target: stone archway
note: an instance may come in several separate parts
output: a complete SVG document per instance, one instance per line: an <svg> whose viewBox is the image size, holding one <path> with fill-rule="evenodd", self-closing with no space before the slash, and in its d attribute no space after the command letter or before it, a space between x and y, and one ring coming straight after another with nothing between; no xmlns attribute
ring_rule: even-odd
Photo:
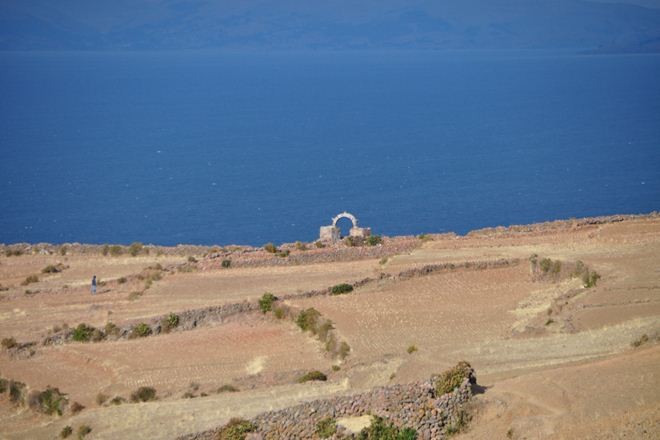
<svg viewBox="0 0 660 440"><path fill-rule="evenodd" d="M349 234L352 237L360 237L364 238L371 235L371 228L362 228L358 227L358 221L356 217L345 211L332 218L332 224L327 226L322 226L320 229L320 241L336 242L341 239L341 231L337 225L338 221L343 218L349 219L352 223L352 227Z"/></svg>

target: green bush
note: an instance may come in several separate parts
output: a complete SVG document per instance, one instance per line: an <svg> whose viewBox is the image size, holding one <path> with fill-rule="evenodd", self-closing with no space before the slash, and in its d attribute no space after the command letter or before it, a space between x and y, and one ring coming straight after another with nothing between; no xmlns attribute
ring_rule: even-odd
<svg viewBox="0 0 660 440"><path fill-rule="evenodd" d="M315 308L309 308L301 311L296 319L296 324L304 331L311 331L312 333L316 333L316 327L318 320L321 315Z"/></svg>
<svg viewBox="0 0 660 440"><path fill-rule="evenodd" d="M167 317L167 321L170 327L173 328L177 327L179 323L179 319L180 320L178 315L174 313L170 313Z"/></svg>
<svg viewBox="0 0 660 440"><path fill-rule="evenodd" d="M334 435L337 431L337 424L335 419L331 417L325 417L318 422L316 426L316 433L319 437L323 439L328 438Z"/></svg>
<svg viewBox="0 0 660 440"><path fill-rule="evenodd" d="M129 246L128 251L130 255L135 257L136 256L143 251L144 246L142 243L138 242L134 242Z"/></svg>
<svg viewBox="0 0 660 440"><path fill-rule="evenodd" d="M122 246L118 245L113 245L109 247L109 252L111 256L118 256L123 254L123 250Z"/></svg>
<svg viewBox="0 0 660 440"><path fill-rule="evenodd" d="M189 263L193 263L193 264L198 262L196 258L192 256L188 256L187 260Z"/></svg>
<svg viewBox="0 0 660 440"><path fill-rule="evenodd" d="M414 440L417 438L417 434L415 430L411 428L400 428L391 423L386 423L382 417L372 416L371 422L370 426L361 430L357 437L358 440Z"/></svg>
<svg viewBox="0 0 660 440"><path fill-rule="evenodd" d="M23 253L23 251L18 249L9 249L9 248L5 250L5 255L8 257L17 256L21 256Z"/></svg>
<svg viewBox="0 0 660 440"><path fill-rule="evenodd" d="M296 241L295 244L295 248L298 250L303 251L307 250L307 246L303 243L299 241Z"/></svg>
<svg viewBox="0 0 660 440"><path fill-rule="evenodd" d="M352 285L345 283L341 283L343 284L339 284L332 287L331 292L332 295L338 295L352 292L354 290Z"/></svg>
<svg viewBox="0 0 660 440"><path fill-rule="evenodd" d="M289 250L285 250L283 251L279 251L274 254L278 256L279 257L285 258L288 257L290 255L290 251Z"/></svg>
<svg viewBox="0 0 660 440"><path fill-rule="evenodd" d="M88 342L91 340L93 332L94 332L95 328L84 323L80 323L73 331L72 336L72 340L80 342Z"/></svg>
<svg viewBox="0 0 660 440"><path fill-rule="evenodd" d="M264 250L270 253L276 253L278 250L276 246L272 243L268 242L270 243L265 244L263 247Z"/></svg>
<svg viewBox="0 0 660 440"><path fill-rule="evenodd" d="M410 354L414 353L414 352L418 351L418 349L415 344L411 345L407 348L407 353Z"/></svg>
<svg viewBox="0 0 660 440"><path fill-rule="evenodd" d="M29 406L36 411L49 415L57 414L61 416L63 413L64 407L68 404L68 398L56 388L49 387L44 391L31 393L30 398Z"/></svg>
<svg viewBox="0 0 660 440"><path fill-rule="evenodd" d="M156 394L156 390L152 387L141 387L130 395L130 400L133 402L146 402L153 401L157 399Z"/></svg>
<svg viewBox="0 0 660 440"><path fill-rule="evenodd" d="M113 323L109 322L105 325L104 329L106 336L115 336L115 337L119 336L120 332L121 332L120 328Z"/></svg>
<svg viewBox="0 0 660 440"><path fill-rule="evenodd" d="M133 327L133 328L129 337L132 338L146 337L152 334L152 331L149 325L145 323L141 323Z"/></svg>
<svg viewBox="0 0 660 440"><path fill-rule="evenodd" d="M435 381L435 389L438 396L452 392L461 385L465 378L469 378L472 370L471 365L467 362L461 361L454 367L438 375Z"/></svg>
<svg viewBox="0 0 660 440"><path fill-rule="evenodd" d="M4 394L7 390L8 388L9 382L7 379L1 378L0 379L0 394Z"/></svg>
<svg viewBox="0 0 660 440"><path fill-rule="evenodd" d="M229 268L231 265L231 261L230 259L226 259L222 261L221 266L224 268Z"/></svg>
<svg viewBox="0 0 660 440"><path fill-rule="evenodd" d="M299 383L304 383L310 381L325 381L327 380L327 376L323 373L317 370L315 370L307 373L300 377L298 380Z"/></svg>
<svg viewBox="0 0 660 440"><path fill-rule="evenodd" d="M265 314L266 313L272 310L272 305L277 299L277 297L271 293L266 293L262 294L264 295L259 299L259 305L261 312Z"/></svg>
<svg viewBox="0 0 660 440"><path fill-rule="evenodd" d="M221 428L216 439L221 440L244 440L248 433L256 431L257 427L256 425L244 419L236 418L232 418L228 423Z"/></svg>
<svg viewBox="0 0 660 440"><path fill-rule="evenodd" d="M73 432L73 430L71 426L67 425L61 430L60 434L60 438L65 439L63 438L68 438Z"/></svg>
<svg viewBox="0 0 660 440"><path fill-rule="evenodd" d="M110 246L106 244L106 245L103 246L102 250L102 254L103 256L107 256L110 252Z"/></svg>
<svg viewBox="0 0 660 440"><path fill-rule="evenodd" d="M342 341L339 346L338 350L338 354L341 359L345 359L347 357L350 352L350 347L348 343L344 341Z"/></svg>
<svg viewBox="0 0 660 440"><path fill-rule="evenodd" d="M324 248L326 247L324 243L320 241L316 241L315 244L316 247L319 248Z"/></svg>
<svg viewBox="0 0 660 440"><path fill-rule="evenodd" d="M68 250L67 246L65 245L63 245L59 247L59 251L60 255L65 256L67 254Z"/></svg>
<svg viewBox="0 0 660 440"><path fill-rule="evenodd" d="M345 237L343 241L346 246L350 247L354 247L359 245L360 244L358 239L356 237L348 236L349 237Z"/></svg>
<svg viewBox="0 0 660 440"><path fill-rule="evenodd" d="M372 235L368 237L367 236L366 243L370 246L374 246L378 245L382 243L382 237L379 235Z"/></svg>

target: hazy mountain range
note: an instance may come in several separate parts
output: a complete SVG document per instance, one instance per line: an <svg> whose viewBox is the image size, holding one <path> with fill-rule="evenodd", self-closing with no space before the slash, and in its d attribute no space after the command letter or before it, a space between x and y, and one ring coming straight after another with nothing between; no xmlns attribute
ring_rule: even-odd
<svg viewBox="0 0 660 440"><path fill-rule="evenodd" d="M367 0L292 1L234 0L213 1L193 0L1 0L0 5L0 50L165 50L198 49L263 50L430 49L566 49L602 51L660 52L660 8L657 0L624 1L620 3L571 0L447 0L443 1Z"/></svg>

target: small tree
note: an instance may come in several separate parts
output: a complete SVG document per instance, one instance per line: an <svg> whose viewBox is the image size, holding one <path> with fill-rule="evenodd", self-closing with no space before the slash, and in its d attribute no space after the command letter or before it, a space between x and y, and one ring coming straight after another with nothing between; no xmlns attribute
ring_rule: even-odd
<svg viewBox="0 0 660 440"><path fill-rule="evenodd" d="M259 300L259 305L260 309L264 314L272 310L272 305L277 299L277 297L271 293L266 292Z"/></svg>
<svg viewBox="0 0 660 440"><path fill-rule="evenodd" d="M277 248L271 241L263 246L264 250L270 253L276 253L278 249Z"/></svg>

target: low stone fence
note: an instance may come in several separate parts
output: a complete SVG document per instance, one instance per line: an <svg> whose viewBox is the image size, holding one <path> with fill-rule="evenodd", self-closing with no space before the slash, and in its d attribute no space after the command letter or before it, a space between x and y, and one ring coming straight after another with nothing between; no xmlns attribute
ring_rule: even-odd
<svg viewBox="0 0 660 440"><path fill-rule="evenodd" d="M316 432L318 422L325 418L360 417L368 414L382 417L400 427L408 427L416 430L419 440L443 439L446 435L445 429L462 418L463 407L472 397L472 386L476 381L473 369L471 375L467 378L451 393L437 396L431 380L400 385L395 385L376 388L366 393L308 402L281 410L266 412L251 420L257 427L256 432L249 434L247 440L316 439L320 438ZM205 432L183 436L178 440L209 440L216 439L221 427ZM350 433L340 426L331 439L350 438Z"/></svg>

